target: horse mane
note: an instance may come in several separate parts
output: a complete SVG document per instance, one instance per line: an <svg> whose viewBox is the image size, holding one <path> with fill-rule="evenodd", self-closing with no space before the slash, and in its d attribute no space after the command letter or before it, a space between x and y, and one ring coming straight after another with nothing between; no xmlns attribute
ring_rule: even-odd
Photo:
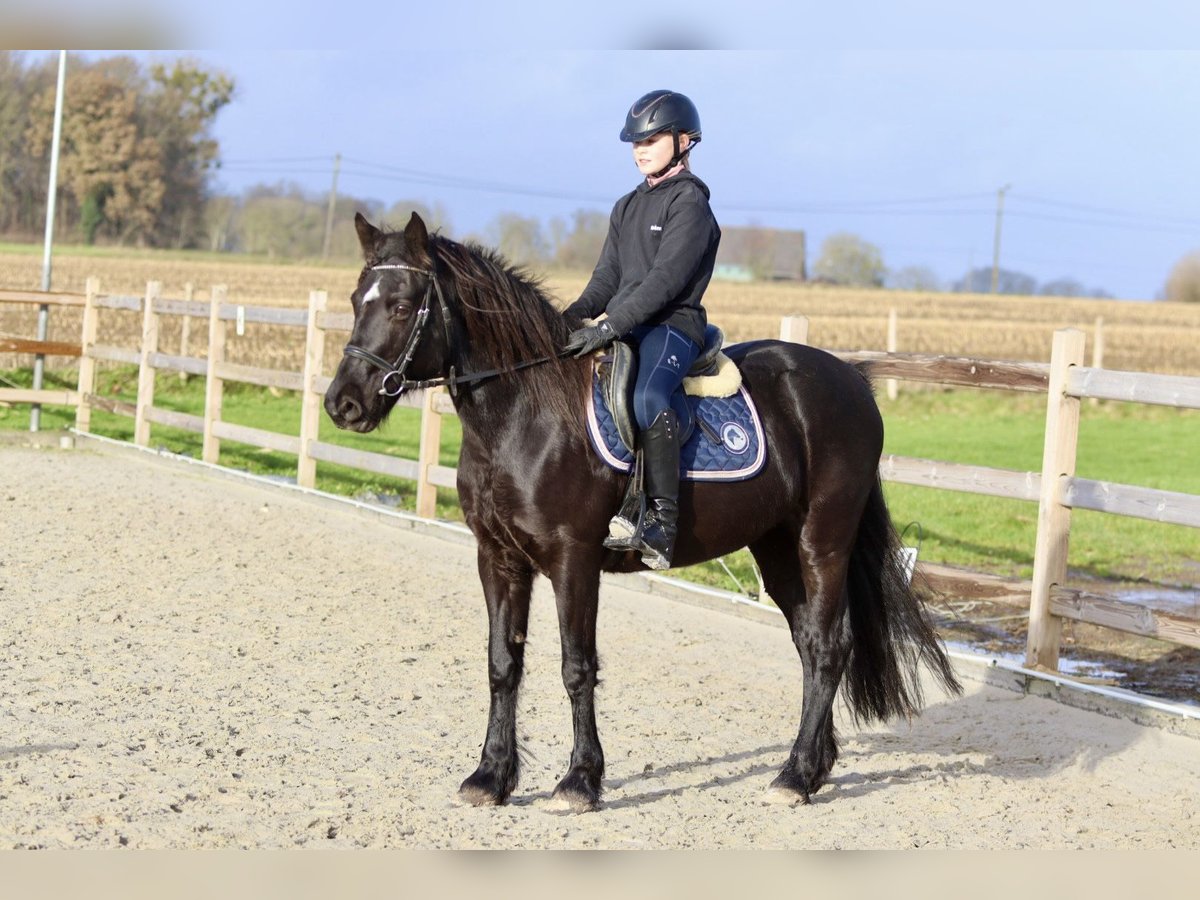
<svg viewBox="0 0 1200 900"><path fill-rule="evenodd" d="M539 407L550 409L568 420L580 416L582 396L576 366L556 357L566 342L570 329L562 314L553 306L538 278L522 268L511 264L498 252L471 242L461 243L434 234L430 240L436 258L449 272L472 351L487 368L504 368L542 357L552 357L549 362L500 376L514 384L520 378L521 388Z"/></svg>

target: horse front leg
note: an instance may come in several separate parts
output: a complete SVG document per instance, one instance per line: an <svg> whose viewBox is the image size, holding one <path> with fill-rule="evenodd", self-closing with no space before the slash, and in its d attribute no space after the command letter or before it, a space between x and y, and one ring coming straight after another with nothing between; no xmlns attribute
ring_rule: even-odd
<svg viewBox="0 0 1200 900"><path fill-rule="evenodd" d="M604 757L595 722L594 694L599 669L596 645L596 634L600 569L599 545L595 548L586 548L570 554L551 576L555 592L562 651L562 679L571 702L574 740L569 769L554 791L554 799L576 812L592 811L599 805L604 768Z"/></svg>
<svg viewBox="0 0 1200 900"><path fill-rule="evenodd" d="M490 688L490 709L486 736L479 766L460 786L459 795L464 801L476 806L498 805L505 801L518 784L519 764L516 739L516 701L523 668L523 659L533 573L527 560L482 540L479 545L478 564L489 616L488 669Z"/></svg>

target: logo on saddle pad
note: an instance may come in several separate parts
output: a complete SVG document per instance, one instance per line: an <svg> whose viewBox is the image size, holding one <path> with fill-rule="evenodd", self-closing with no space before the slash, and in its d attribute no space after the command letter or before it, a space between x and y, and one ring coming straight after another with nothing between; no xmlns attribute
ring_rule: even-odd
<svg viewBox="0 0 1200 900"><path fill-rule="evenodd" d="M735 422L726 422L721 427L720 434L723 445L729 452L740 455L744 453L749 449L751 441L749 436L744 428Z"/></svg>

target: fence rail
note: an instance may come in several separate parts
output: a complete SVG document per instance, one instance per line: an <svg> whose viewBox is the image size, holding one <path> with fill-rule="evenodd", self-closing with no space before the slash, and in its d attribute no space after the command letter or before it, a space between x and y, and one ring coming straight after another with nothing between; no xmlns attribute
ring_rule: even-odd
<svg viewBox="0 0 1200 900"><path fill-rule="evenodd" d="M228 302L226 288L214 285L207 303L161 297L159 284L150 282L143 297L102 295L97 280L89 278L85 295L0 290L0 302L57 304L84 307L80 345L59 342L64 355L80 358L78 391L0 390L0 401L76 406L76 429L88 432L93 408L135 419L135 444L148 445L151 425L164 425L203 435L203 459L218 463L222 441L232 441L296 455L298 484L314 487L317 462L335 464L417 482L417 514L434 516L437 487L454 488L457 470L439 464L442 417L456 413L451 399L440 388L400 399L399 405L422 410L419 458L405 459L320 441L321 400L332 379L324 375L326 334L351 330L352 315L328 312L325 292L312 291L308 310L246 306ZM1048 394L1042 472L1027 472L891 455L880 460L880 474L887 481L1035 502L1039 505L1033 580L1021 583L935 566L923 566L933 584L979 596L1024 599L1030 607L1026 664L1057 669L1062 619L1073 619L1200 648L1200 620L1064 587L1071 510L1076 508L1200 528L1200 496L1086 479L1074 475L1080 399L1106 399L1200 409L1200 378L1103 370L1094 354L1092 368L1084 367L1084 333L1073 328L1055 332L1050 364L1026 363L878 351L832 351L847 361L864 364L873 376L887 379L890 394L895 379L971 387ZM224 383L239 382L301 393L300 434L282 434L222 420ZM298 372L235 364L224 359L230 323L240 332L247 322L305 328L303 370ZM205 377L205 412L198 417L154 405L155 378L160 371ZM166 315L208 321L207 356L188 356L186 326L179 354L159 349L160 319ZM97 320L101 310L137 311L142 315L141 344L135 349L97 344ZM96 395L96 366L103 361L138 365L138 395L135 404ZM808 322L802 317L786 317L780 324L781 339L806 342ZM24 352L49 352L45 343L9 339Z"/></svg>

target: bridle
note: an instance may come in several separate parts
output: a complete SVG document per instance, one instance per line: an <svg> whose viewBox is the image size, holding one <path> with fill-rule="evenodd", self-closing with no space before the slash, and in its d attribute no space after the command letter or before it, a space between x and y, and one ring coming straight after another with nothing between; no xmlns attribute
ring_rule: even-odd
<svg viewBox="0 0 1200 900"><path fill-rule="evenodd" d="M395 362L390 363L384 358L361 347L348 343L344 348L344 355L364 361L385 372L378 395L396 397L408 390L417 390L445 385L452 396L457 396L458 386L473 383L568 356L566 350L557 354L519 363L512 366L458 375L452 365L446 376L431 379L413 380L404 377L413 358L430 314L432 296L436 294L441 311L447 350L452 347L449 309L441 286L435 271L398 263L371 265L370 270L405 270L425 275L428 281L421 304L416 314L417 320L400 355Z"/></svg>

